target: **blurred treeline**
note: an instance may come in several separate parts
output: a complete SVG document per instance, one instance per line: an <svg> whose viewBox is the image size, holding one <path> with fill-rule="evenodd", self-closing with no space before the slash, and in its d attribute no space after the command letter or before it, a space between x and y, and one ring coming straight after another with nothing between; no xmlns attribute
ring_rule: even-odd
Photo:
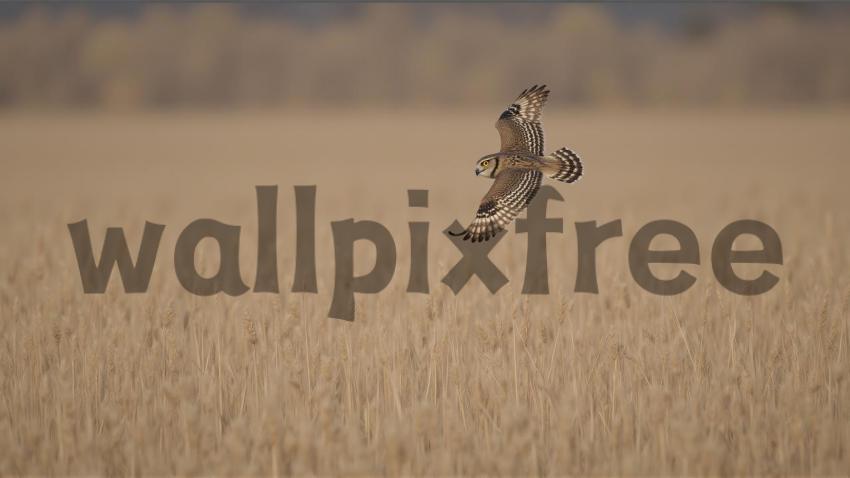
<svg viewBox="0 0 850 478"><path fill-rule="evenodd" d="M594 5L391 5L325 6L313 16L307 6L300 10L246 9L235 5L205 4L197 5L145 5L130 14L110 15L83 5L68 8L30 7L0 20L0 107L119 107L310 105L476 104L497 97L513 97L522 86L544 82L556 89L555 102L606 104L833 104L850 102L850 6L825 10L768 6L738 10L725 6L704 6L686 14L629 17L615 7Z"/></svg>

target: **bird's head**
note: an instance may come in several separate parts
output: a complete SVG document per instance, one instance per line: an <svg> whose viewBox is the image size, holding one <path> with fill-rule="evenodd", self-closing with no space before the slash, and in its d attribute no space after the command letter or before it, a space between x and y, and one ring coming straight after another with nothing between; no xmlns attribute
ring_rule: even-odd
<svg viewBox="0 0 850 478"><path fill-rule="evenodd" d="M498 155L488 155L479 159L476 163L475 174L478 176L482 176L490 178L494 178L498 167L499 160Z"/></svg>

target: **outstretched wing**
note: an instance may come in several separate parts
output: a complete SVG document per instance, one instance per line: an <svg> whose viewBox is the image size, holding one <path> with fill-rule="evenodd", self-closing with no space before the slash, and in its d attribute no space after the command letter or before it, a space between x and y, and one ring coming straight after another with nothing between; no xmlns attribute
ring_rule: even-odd
<svg viewBox="0 0 850 478"><path fill-rule="evenodd" d="M535 170L508 169L497 175L490 189L481 201L475 217L470 226L460 233L448 233L455 236L463 235L464 241L471 238L472 242L486 241L502 230L526 207L536 194L540 187L542 179L542 172Z"/></svg>
<svg viewBox="0 0 850 478"><path fill-rule="evenodd" d="M540 119L543 107L549 95L549 91L545 85L535 86L523 91L519 96L502 114L497 121L495 126L499 132L501 140L501 152L509 152L528 153L539 156L543 156L544 144L543 131Z"/></svg>

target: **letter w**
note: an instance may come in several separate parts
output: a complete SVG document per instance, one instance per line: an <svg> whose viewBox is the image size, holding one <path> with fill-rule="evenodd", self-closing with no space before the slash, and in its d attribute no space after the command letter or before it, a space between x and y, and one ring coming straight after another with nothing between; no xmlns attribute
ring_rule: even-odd
<svg viewBox="0 0 850 478"><path fill-rule="evenodd" d="M124 290L129 293L139 293L147 291L161 236L165 226L146 221L137 260L134 267L122 228L108 227L104 241L99 264L95 264L91 240L86 220L68 225L80 272L84 293L104 293L114 264L117 262Z"/></svg>

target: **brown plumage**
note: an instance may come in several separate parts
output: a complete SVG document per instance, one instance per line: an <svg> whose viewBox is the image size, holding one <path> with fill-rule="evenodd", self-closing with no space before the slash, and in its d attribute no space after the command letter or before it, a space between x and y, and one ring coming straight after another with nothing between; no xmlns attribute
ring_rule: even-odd
<svg viewBox="0 0 850 478"><path fill-rule="evenodd" d="M544 85L540 86L535 86L523 91L519 96L502 114L496 122L496 127L501 137L501 147L500 152L514 152L530 154L538 156L543 156L543 131L540 119L543 107L548 98L549 92Z"/></svg>
<svg viewBox="0 0 850 478"><path fill-rule="evenodd" d="M500 116L495 125L500 134L501 144L500 152L482 157L476 164L476 175L494 178L494 182L482 200L472 223L462 232L449 234L469 239L473 242L488 240L506 227L533 199L540 187L543 175L556 180L569 183L577 181L582 175L583 167L578 156L569 149L562 148L551 155L544 156L544 142L542 125L539 119L550 91L544 86L535 86L523 91L519 96Z"/></svg>

